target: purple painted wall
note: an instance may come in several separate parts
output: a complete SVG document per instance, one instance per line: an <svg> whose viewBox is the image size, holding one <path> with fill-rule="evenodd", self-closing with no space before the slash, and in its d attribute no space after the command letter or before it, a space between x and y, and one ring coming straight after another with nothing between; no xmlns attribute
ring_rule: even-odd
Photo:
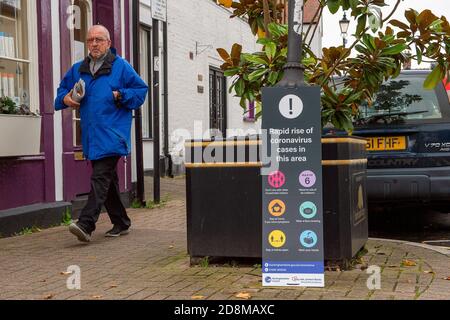
<svg viewBox="0 0 450 320"><path fill-rule="evenodd" d="M45 202L55 202L55 188L54 135L54 120L53 95L48 93L53 93L53 78L52 37L51 14L51 0L42 0L37 2L38 20L38 33L39 73L40 109L42 117L42 134L45 158Z"/></svg>
<svg viewBox="0 0 450 320"><path fill-rule="evenodd" d="M55 201L55 196L54 117L53 99L54 85L53 80L51 6L51 0L39 0L37 4L38 30L38 38L40 110L42 116L41 145L41 155L11 159L0 158L0 210L7 209L39 203ZM74 152L81 150L73 147L72 111L67 109L62 111L63 133L63 156L64 201L72 201L78 194L88 193L90 189L90 181L91 167L89 161L75 161ZM100 19L103 24L111 23L111 33L117 48L121 53L121 9L125 10L126 36L126 47L124 51L128 59L130 58L130 31L129 0L125 0L125 8L120 8L120 0L95 0L94 5L94 16ZM68 17L66 8L71 4L71 0L59 0L60 8L59 14L60 18L61 70L62 77L71 66L71 58L70 31L65 27ZM118 169L121 191L129 191L131 187L131 159L129 156L126 168L123 158L119 164ZM100 13L95 6L100 4L109 5L112 15L105 15L105 12ZM125 176L127 180L127 190L125 190Z"/></svg>
<svg viewBox="0 0 450 320"><path fill-rule="evenodd" d="M125 47L126 45L125 52L126 56L124 57L129 61L131 61L131 55L130 51L131 47L130 44L131 34L131 30L130 28L132 21L130 18L130 2L129 0L125 0L124 3L125 9L124 7L125 13Z"/></svg>
<svg viewBox="0 0 450 320"><path fill-rule="evenodd" d="M44 176L45 164L44 157L38 157L33 157L18 159L0 159L0 210L4 210L12 208L19 207L44 202L45 198L45 181Z"/></svg>
<svg viewBox="0 0 450 320"><path fill-rule="evenodd" d="M42 0L37 2L38 34L39 49L38 47L39 72L40 112L42 116L41 129L41 154L31 157L25 157L10 159L0 159L0 210L29 205L44 202L55 202L54 145L53 114L53 89L52 58L52 46L51 7L50 0Z"/></svg>

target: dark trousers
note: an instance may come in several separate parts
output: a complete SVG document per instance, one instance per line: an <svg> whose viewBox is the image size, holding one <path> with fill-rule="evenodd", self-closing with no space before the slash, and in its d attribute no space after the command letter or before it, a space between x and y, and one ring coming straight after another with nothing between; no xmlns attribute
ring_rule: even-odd
<svg viewBox="0 0 450 320"><path fill-rule="evenodd" d="M98 220L103 204L113 225L117 225L125 229L130 228L131 222L121 201L116 168L120 157L116 156L117 157L109 157L98 160L92 161L93 172L91 178L91 189L86 206L83 209L79 218L78 223L86 232L91 233L96 229L95 225Z"/></svg>

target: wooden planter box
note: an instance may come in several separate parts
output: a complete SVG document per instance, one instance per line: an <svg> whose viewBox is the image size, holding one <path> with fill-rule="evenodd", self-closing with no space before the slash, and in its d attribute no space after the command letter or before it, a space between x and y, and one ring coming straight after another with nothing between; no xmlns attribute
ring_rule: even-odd
<svg viewBox="0 0 450 320"><path fill-rule="evenodd" d="M193 262L204 256L218 257L262 258L262 179L260 174L261 164L258 159L250 159L251 148L258 147L259 140L235 141L187 141L186 146L187 230L188 252ZM352 137L327 137L322 139L324 212L324 247L325 259L328 264L345 266L368 241L368 226L366 184L366 170L367 162L365 146L365 139ZM245 159L213 163L207 163L199 158L200 153L213 145L224 146L222 150L215 153L221 158L234 149L234 156L238 148L246 148Z"/></svg>
<svg viewBox="0 0 450 320"><path fill-rule="evenodd" d="M41 130L41 116L14 115L0 114L0 157L11 157L35 155L40 154Z"/></svg>

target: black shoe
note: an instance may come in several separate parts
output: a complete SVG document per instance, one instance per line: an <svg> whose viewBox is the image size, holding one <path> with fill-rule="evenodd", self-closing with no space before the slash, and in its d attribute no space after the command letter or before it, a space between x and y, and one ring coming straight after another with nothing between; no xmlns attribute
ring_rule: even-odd
<svg viewBox="0 0 450 320"><path fill-rule="evenodd" d="M129 233L129 229L127 228L125 229L119 226L115 225L114 225L112 229L105 233L105 237L118 237L122 235L125 235Z"/></svg>
<svg viewBox="0 0 450 320"><path fill-rule="evenodd" d="M76 223L72 223L69 227L69 231L77 237L79 241L84 242L90 242L91 236L90 234L86 232L83 228Z"/></svg>

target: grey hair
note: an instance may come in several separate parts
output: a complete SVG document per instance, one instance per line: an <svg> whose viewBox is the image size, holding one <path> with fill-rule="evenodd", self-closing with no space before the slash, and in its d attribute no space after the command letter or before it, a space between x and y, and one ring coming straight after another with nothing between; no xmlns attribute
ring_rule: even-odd
<svg viewBox="0 0 450 320"><path fill-rule="evenodd" d="M95 28L99 28L102 29L105 34L107 38L107 40L111 40L110 33L108 29L104 26L100 24L96 24L98 25L93 25L93 26L89 28L88 33L88 35L90 31Z"/></svg>

